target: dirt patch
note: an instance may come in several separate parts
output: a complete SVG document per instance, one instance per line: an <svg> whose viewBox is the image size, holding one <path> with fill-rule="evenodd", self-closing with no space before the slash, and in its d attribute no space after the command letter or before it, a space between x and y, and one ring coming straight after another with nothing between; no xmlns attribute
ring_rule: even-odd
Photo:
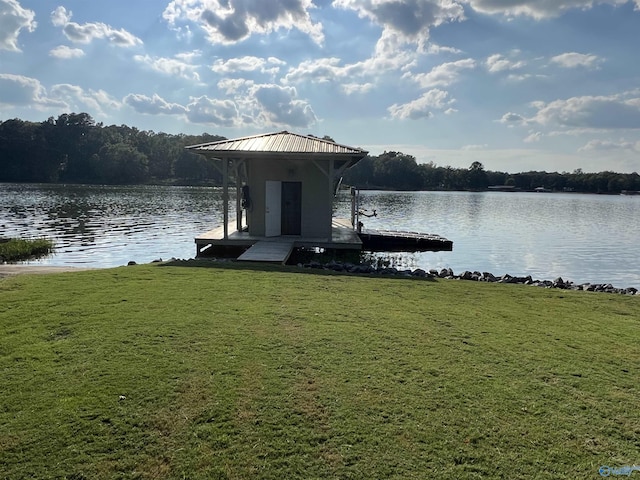
<svg viewBox="0 0 640 480"><path fill-rule="evenodd" d="M38 266L30 265L8 264L0 264L0 278L21 274L43 274L67 272L75 271L90 270L91 268L65 266Z"/></svg>

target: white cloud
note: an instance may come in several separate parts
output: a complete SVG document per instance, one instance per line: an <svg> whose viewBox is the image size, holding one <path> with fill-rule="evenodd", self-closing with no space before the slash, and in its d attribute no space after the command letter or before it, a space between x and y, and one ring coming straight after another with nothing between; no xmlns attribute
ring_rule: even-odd
<svg viewBox="0 0 640 480"><path fill-rule="evenodd" d="M181 29L184 22L190 22L198 25L206 32L210 42L216 44L230 44L244 40L254 34L267 34L283 29L287 30L296 29L306 34L317 44L321 44L324 39L321 23L312 23L309 10L315 8L313 0L173 0L166 8L163 14L164 19L174 28Z"/></svg>
<svg viewBox="0 0 640 480"><path fill-rule="evenodd" d="M361 83L363 84L355 83L345 83L341 85L341 87L344 93L348 95L357 94L365 94L371 91L375 86L371 83Z"/></svg>
<svg viewBox="0 0 640 480"><path fill-rule="evenodd" d="M528 16L537 19L556 17L571 9L579 9L586 10L591 8L596 4L606 4L618 6L630 3L630 0L520 0L516 1L504 0L462 0L478 12L493 14L501 14L507 16ZM635 0L638 9L640 7L640 0Z"/></svg>
<svg viewBox="0 0 640 480"><path fill-rule="evenodd" d="M226 78L219 81L217 85L220 89L224 91L228 95L233 95L237 93L242 89L246 89L252 86L255 82L246 79L236 78Z"/></svg>
<svg viewBox="0 0 640 480"><path fill-rule="evenodd" d="M69 59L82 57L86 54L82 49L74 48L69 47L64 45L60 45L60 46L53 48L49 53L50 56L55 58L62 59Z"/></svg>
<svg viewBox="0 0 640 480"><path fill-rule="evenodd" d="M620 151L618 150L640 153L640 141L633 142L621 140L620 141L600 140L592 140L578 150L579 152L602 151Z"/></svg>
<svg viewBox="0 0 640 480"><path fill-rule="evenodd" d="M532 143L539 142L544 136L542 132L537 131L531 133L524 139L524 143Z"/></svg>
<svg viewBox="0 0 640 480"><path fill-rule="evenodd" d="M18 41L18 37L23 29L29 32L33 32L37 26L35 19L35 12L31 10L23 8L17 0L0 0L0 50L6 50L19 52Z"/></svg>
<svg viewBox="0 0 640 480"><path fill-rule="evenodd" d="M511 60L500 54L495 54L490 56L489 56L485 62L487 69L490 73L496 73L504 71L509 71L519 69L525 66L527 64L523 61L517 61Z"/></svg>
<svg viewBox="0 0 640 480"><path fill-rule="evenodd" d="M462 54L463 52L462 50L452 47L438 45L430 42L427 47L426 52L430 54L437 55L445 53L452 54Z"/></svg>
<svg viewBox="0 0 640 480"><path fill-rule="evenodd" d="M70 22L72 17L72 13L65 8L59 5L55 10L51 12L51 21L54 26L59 27L63 27Z"/></svg>
<svg viewBox="0 0 640 480"><path fill-rule="evenodd" d="M19 75L7 74L0 73L0 105L20 106L49 107L53 106L62 107L64 104L55 100L50 99L46 90L42 85L39 80L32 78Z"/></svg>
<svg viewBox="0 0 640 480"><path fill-rule="evenodd" d="M366 18L381 26L386 34L397 35L402 42L413 42L424 45L429 38L431 28L448 22L464 20L464 9L459 2L448 0L334 0L332 5L336 7L353 10L362 18Z"/></svg>
<svg viewBox="0 0 640 480"><path fill-rule="evenodd" d="M346 65L342 65L341 60L336 57L321 58L302 62L296 67L292 67L282 80L285 85L307 83L317 84L330 83L340 84L339 88L347 95L358 93L366 93L373 90L384 74L405 70L403 77L417 83L423 88L430 90L419 98L407 104L393 104L388 110L393 118L412 118L429 117L433 108L444 110L446 114L456 113L456 109L444 107L452 105L453 101L449 100L446 106L438 105L437 100L448 94L432 87L447 86L457 81L464 70L474 68L476 64L474 60L468 59L443 64L435 67L428 73L415 73L408 71L408 66L413 65L414 54L406 51L396 51L394 55L386 57L378 52L372 57L364 61ZM362 81L356 82L356 78Z"/></svg>
<svg viewBox="0 0 640 480"><path fill-rule="evenodd" d="M200 77L197 71L197 66L188 62L193 58L190 56L177 56L173 58L157 57L153 58L147 55L136 55L132 58L138 62L143 64L156 71L167 75L184 78L188 80L192 80L198 82L200 81Z"/></svg>
<svg viewBox="0 0 640 480"><path fill-rule="evenodd" d="M22 105L39 109L52 108L60 108L68 110L87 111L101 113L106 109L119 109L120 103L103 90L85 90L78 86L67 84L60 84L52 86L48 92L42 84L36 79L23 76L8 74L0 74L0 104L18 106Z"/></svg>
<svg viewBox="0 0 640 480"><path fill-rule="evenodd" d="M395 56L385 57L377 54L363 61L345 65L341 65L341 60L336 57L320 58L302 62L296 67L291 68L281 81L284 85L301 84L339 84L338 88L346 94L363 93L371 91L377 83L389 72L396 72L409 62L411 54L407 52L396 52Z"/></svg>
<svg viewBox="0 0 640 480"><path fill-rule="evenodd" d="M120 107L120 102L103 90L86 90L76 85L64 84L53 85L50 92L51 97L65 103L69 109L75 110L96 112L102 114L107 109L116 109Z"/></svg>
<svg viewBox="0 0 640 480"><path fill-rule="evenodd" d="M263 119L263 124L277 126L279 125L297 127L298 128L309 127L317 122L317 118L312 108L308 102L297 99L297 93L295 88L269 84L253 85L250 90L252 97L256 100L260 107L260 115Z"/></svg>
<svg viewBox="0 0 640 480"><path fill-rule="evenodd" d="M186 108L181 105L173 103L169 103L156 94L151 97L139 94L129 94L123 99L123 103L130 106L136 111L140 113L154 115L164 114L169 115L182 114L186 112Z"/></svg>
<svg viewBox="0 0 640 480"><path fill-rule="evenodd" d="M274 57L270 57L266 59L253 56L244 56L225 60L219 59L212 65L211 69L216 73L224 75L231 75L240 72L247 72L258 71L261 73L274 75L278 73L281 66L287 63Z"/></svg>
<svg viewBox="0 0 640 480"><path fill-rule="evenodd" d="M623 95L615 95L611 96L589 96L575 97L564 100L557 100L549 103L537 102L532 105L539 111L528 121L543 125L555 125L564 127L596 129L640 129L640 98L627 98Z"/></svg>
<svg viewBox="0 0 640 480"><path fill-rule="evenodd" d="M323 83L333 82L337 79L347 77L349 68L340 65L341 60L335 56L330 58L321 58L302 62L296 67L291 68L282 81L287 84L302 82Z"/></svg>
<svg viewBox="0 0 640 480"><path fill-rule="evenodd" d="M218 82L218 87L226 90L227 98L221 99L206 96L192 97L186 106L168 102L155 93L152 97L132 93L124 98L124 102L138 112L151 115L181 115L190 123L210 125L220 127L241 127L252 126L262 128L276 126L285 126L305 128L314 124L318 120L308 102L298 99L295 88L271 84L259 84L243 79L226 79Z"/></svg>
<svg viewBox="0 0 640 480"><path fill-rule="evenodd" d="M85 44L90 43L96 39L106 39L112 44L123 47L133 47L144 43L140 39L123 29L117 30L110 26L100 22L80 24L71 21L72 16L72 12L67 10L63 6L59 6L51 13L51 19L54 26L61 27L65 36L71 41Z"/></svg>
<svg viewBox="0 0 640 480"><path fill-rule="evenodd" d="M377 85L384 82L390 74L394 76L399 72L407 71L414 64L417 57L425 51L408 48L405 42L396 34L384 29L370 57L363 60L345 64L339 56L316 58L303 61L299 65L291 67L281 82L286 85L301 84L334 84L340 90L349 95L353 93L370 91Z"/></svg>
<svg viewBox="0 0 640 480"><path fill-rule="evenodd" d="M565 68L575 68L579 67L590 68L598 68L598 64L602 61L597 55L582 54L574 52L570 52L551 57L551 62Z"/></svg>
<svg viewBox="0 0 640 480"><path fill-rule="evenodd" d="M490 146L487 144L472 144L470 145L466 145L461 148L462 150L469 151L474 151L485 150Z"/></svg>
<svg viewBox="0 0 640 480"><path fill-rule="evenodd" d="M182 116L188 121L195 124L204 124L219 127L233 127L242 124L236 104L231 100L222 100L209 98L208 96L192 97L186 106L168 102L155 93L151 97L141 94L129 94L123 99L123 103L134 109L136 112L147 115L177 115Z"/></svg>
<svg viewBox="0 0 640 480"><path fill-rule="evenodd" d="M212 125L222 127L228 127L239 126L241 122L238 110L236 104L230 100L211 99L206 96L202 96L197 98L192 98L187 107L186 117L190 122L195 123Z"/></svg>
<svg viewBox="0 0 640 480"><path fill-rule="evenodd" d="M522 116L518 114L510 112L509 112L505 114L504 114L502 118L500 119L500 123L503 123L509 125L515 125L524 124L527 120Z"/></svg>
<svg viewBox="0 0 640 480"><path fill-rule="evenodd" d="M433 110L444 110L450 107L456 101L449 98L448 92L438 89L432 89L425 93L417 99L406 104L401 105L395 104L388 108L392 118L403 119L410 119L429 118L433 116Z"/></svg>
<svg viewBox="0 0 640 480"><path fill-rule="evenodd" d="M476 62L472 59L464 59L458 61L445 63L435 67L429 72L416 74L406 73L403 77L407 77L416 82L423 88L429 88L443 86L448 86L458 81L460 76L463 71L475 68Z"/></svg>
<svg viewBox="0 0 640 480"><path fill-rule="evenodd" d="M522 82L533 77L534 77L534 75L528 74L510 74L506 77L509 82ZM541 75L537 75L535 77L539 78L543 78L545 77Z"/></svg>

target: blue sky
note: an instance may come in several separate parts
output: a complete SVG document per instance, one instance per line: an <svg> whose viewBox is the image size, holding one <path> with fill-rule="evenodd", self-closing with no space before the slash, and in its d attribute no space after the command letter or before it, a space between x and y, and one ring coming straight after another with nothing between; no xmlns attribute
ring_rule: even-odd
<svg viewBox="0 0 640 480"><path fill-rule="evenodd" d="M513 172L533 170L640 172L640 0L145 0L96 2L92 1L0 0L0 120L15 118L38 121L63 113L86 112L103 124L124 124L158 132L199 134L205 132L233 137L283 130L330 137L341 143L364 148L376 155L390 149L414 155L418 161L466 168L474 161L481 161L486 169Z"/></svg>

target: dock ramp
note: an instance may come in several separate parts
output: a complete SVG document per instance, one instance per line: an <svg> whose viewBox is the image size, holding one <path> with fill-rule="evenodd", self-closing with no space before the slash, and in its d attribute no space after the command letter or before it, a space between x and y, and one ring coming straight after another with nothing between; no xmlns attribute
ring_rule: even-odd
<svg viewBox="0 0 640 480"><path fill-rule="evenodd" d="M276 263L285 263L288 259L292 252L294 247L294 241L279 240L277 241L259 241L254 244L241 255L239 256L237 260L242 261L265 262Z"/></svg>

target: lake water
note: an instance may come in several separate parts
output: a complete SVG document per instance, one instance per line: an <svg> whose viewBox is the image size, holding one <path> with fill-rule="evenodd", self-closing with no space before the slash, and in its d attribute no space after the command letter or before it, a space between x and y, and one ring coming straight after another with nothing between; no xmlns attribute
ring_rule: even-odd
<svg viewBox="0 0 640 480"><path fill-rule="evenodd" d="M455 242L452 252L395 253L385 258L394 266L413 268L451 268L457 273L467 270L489 271L497 275L508 274L552 280L560 276L578 283L611 283L615 286L640 288L640 258L637 247L640 236L640 197L542 193L460 192L392 192L362 191L361 206L369 210L377 209L378 217L362 219L366 227L416 231L441 235ZM56 241L56 253L48 258L29 262L33 264L108 267L123 265L132 260L143 264L161 258L192 258L195 254L194 237L222 224L221 189L211 187L117 186L87 186L0 184L0 237L47 237ZM350 218L350 198L347 192L339 194L336 204L336 216Z"/></svg>

